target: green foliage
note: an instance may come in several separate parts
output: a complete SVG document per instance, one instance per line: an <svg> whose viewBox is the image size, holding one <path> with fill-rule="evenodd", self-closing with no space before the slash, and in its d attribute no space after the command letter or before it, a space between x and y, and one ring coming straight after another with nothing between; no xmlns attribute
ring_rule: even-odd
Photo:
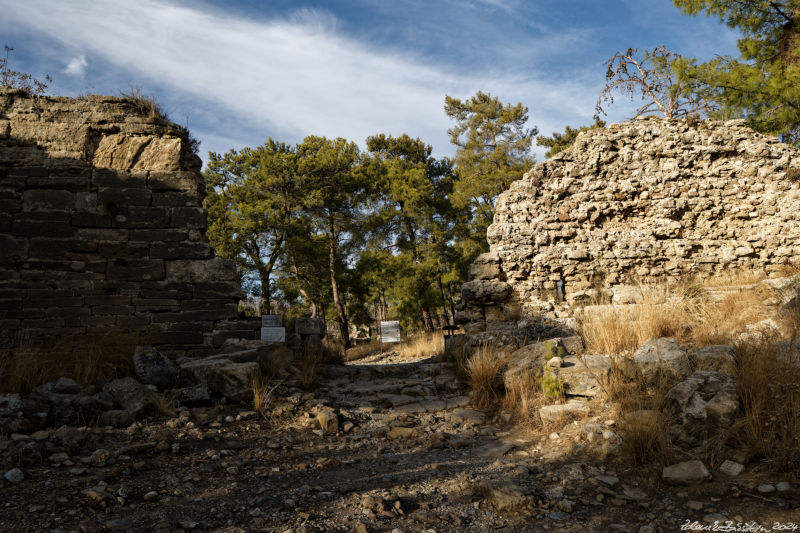
<svg viewBox="0 0 800 533"><path fill-rule="evenodd" d="M36 96L45 94L48 84L52 82L51 75L46 75L44 82L36 79L30 74L12 70L9 66L9 53L14 49L4 44L5 56L0 58L0 86L6 86L22 90L29 96Z"/></svg>
<svg viewBox="0 0 800 533"><path fill-rule="evenodd" d="M619 92L633 100L637 96L646 102L637 109L633 118L659 114L666 118L681 118L700 115L709 111L710 102L683 78L675 75L675 69L684 62L683 57L660 46L651 51L646 51L640 56L637 48L630 48L623 52L617 52L607 63L606 84L598 97L595 108L595 119L604 114L603 104L614 104L614 93Z"/></svg>
<svg viewBox="0 0 800 533"><path fill-rule="evenodd" d="M485 250L486 227L492 222L496 197L533 165L534 159L530 151L532 140L538 132L537 128L526 129L525 125L528 120L528 108L519 103L515 105L505 104L490 94L478 91L476 95L464 101L449 96L445 97L445 113L457 124L448 131L452 143L458 146L455 161L458 178L454 186L453 197L456 206L470 208L474 217L474 232L472 236Z"/></svg>
<svg viewBox="0 0 800 533"><path fill-rule="evenodd" d="M562 357L566 354L564 347L558 344L558 342L553 340L548 340L543 342L544 352L545 350L544 357L545 362L546 362L555 357Z"/></svg>
<svg viewBox="0 0 800 533"><path fill-rule="evenodd" d="M377 320L400 319L406 332L421 328L430 331L454 321L455 300L473 259L486 246L485 233L495 196L533 162L528 152L534 130L523 130L527 108L505 105L489 95L479 94L467 103L448 98L448 107L459 122L450 135L460 144L461 172L457 173L451 160L433 158L431 145L405 135L397 137L380 134L367 138L367 153L345 139L310 136L294 147L270 139L262 147L211 155L205 175L207 182L208 235L219 255L236 261L244 289L262 297L261 312L276 308L287 316L311 315L337 320L345 348L350 346L349 325L373 325ZM494 143L479 150L479 142Z"/></svg>
<svg viewBox="0 0 800 533"><path fill-rule="evenodd" d="M207 234L218 255L235 261L243 278L250 273L258 276L262 299L261 312L269 312L273 271L282 255L288 234L296 228L295 219L301 198L301 192L298 185L296 149L270 139L265 144L254 149L245 148L240 152L233 150L224 155L210 153L208 165L204 175L207 185L205 204L209 217Z"/></svg>
<svg viewBox="0 0 800 533"><path fill-rule="evenodd" d="M543 394L549 403L557 403L562 401L565 397L565 387L564 382L561 378L554 376L550 371L545 371L539 379Z"/></svg>
<svg viewBox="0 0 800 533"><path fill-rule="evenodd" d="M579 133L593 129L605 127L606 122L596 117L595 122L592 126L582 126L577 129L567 125L564 133L554 132L551 137L543 136L536 136L536 145L548 147L545 157L549 158L563 151L572 146Z"/></svg>
<svg viewBox="0 0 800 533"><path fill-rule="evenodd" d="M382 296L398 300L401 313L411 327L420 325L427 331L433 331L433 309L445 306L444 278L452 268L449 259L454 255L452 249L453 229L464 214L453 207L449 199L454 179L451 163L447 160L437 160L431 157L432 147L406 135L395 138L381 134L367 139L367 147L373 155L373 167L379 203L375 219L380 229L369 253L364 256L365 264L382 265L378 268L384 281L372 280Z"/></svg>
<svg viewBox="0 0 800 533"><path fill-rule="evenodd" d="M685 60L675 65L676 74L706 100L716 103L720 109L713 115L721 118L742 117L747 119L752 127L764 133L783 135L787 141L797 144L800 140L800 48L800 0L763 0L743 2L738 0L672 0L684 13L695 15L702 13L718 18L728 26L740 31L744 36L738 40L740 58L718 57L705 63L699 63L695 60Z"/></svg>

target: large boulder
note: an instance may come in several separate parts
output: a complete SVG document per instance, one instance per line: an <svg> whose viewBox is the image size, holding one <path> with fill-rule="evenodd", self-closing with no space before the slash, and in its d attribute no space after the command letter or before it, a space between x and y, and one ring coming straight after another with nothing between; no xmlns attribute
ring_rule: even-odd
<svg viewBox="0 0 800 533"><path fill-rule="evenodd" d="M236 341L231 340L223 345L222 354L208 357L203 360L212 360L216 358L226 359L238 363L255 362L263 374L269 376L276 375L293 361L295 354L284 343L261 341Z"/></svg>
<svg viewBox="0 0 800 533"><path fill-rule="evenodd" d="M180 368L180 380L188 385L195 384L201 384L206 386L212 394L236 401L243 401L252 399L252 383L254 378L260 374L260 368L258 363L254 361L237 362L227 357L216 356L183 363Z"/></svg>
<svg viewBox="0 0 800 533"><path fill-rule="evenodd" d="M154 348L148 347L137 346L133 358L133 363L137 376L145 383L154 385L160 390L164 390L170 386L174 377L178 371L177 366L169 359Z"/></svg>
<svg viewBox="0 0 800 533"><path fill-rule="evenodd" d="M735 372L735 351L733 345L713 345L693 348L688 353L692 366L696 370L700 370L717 371L732 374Z"/></svg>
<svg viewBox="0 0 800 533"><path fill-rule="evenodd" d="M672 338L654 338L645 343L633 354L632 359L638 366L646 383L651 383L657 380L661 375L670 379L683 379L691 373L691 367L688 355Z"/></svg>
<svg viewBox="0 0 800 533"><path fill-rule="evenodd" d="M127 411L135 418L147 414L156 410L158 402L156 394L134 378L130 377L126 377L111 381L103 386L103 395L113 400L118 406Z"/></svg>
<svg viewBox="0 0 800 533"><path fill-rule="evenodd" d="M712 371L696 371L692 375L669 390L665 398L665 410L669 413L670 433L673 443L687 449L696 448L728 428L732 423L739 407L739 399L734 378L730 375Z"/></svg>
<svg viewBox="0 0 800 533"><path fill-rule="evenodd" d="M552 358L570 359L568 365L571 366L573 361L579 360L574 355L570 358L570 354L581 354L584 348L582 339L578 336L567 336L565 337L557 337L525 345L506 356L508 365L504 375L506 386L510 386L513 381L521 374L526 373L541 374L542 368Z"/></svg>
<svg viewBox="0 0 800 533"><path fill-rule="evenodd" d="M572 396L580 396L593 397L600 393L603 381L607 378L611 369L611 358L604 355L587 354L582 356L571 355L563 357L560 366L551 366L550 371L564 383L566 394Z"/></svg>
<svg viewBox="0 0 800 533"><path fill-rule="evenodd" d="M89 395L69 378L61 378L55 382L43 384L35 388L31 393L30 397L33 401L47 405L47 419L50 424L87 424L99 415L99 413L112 407L111 402L99 395Z"/></svg>

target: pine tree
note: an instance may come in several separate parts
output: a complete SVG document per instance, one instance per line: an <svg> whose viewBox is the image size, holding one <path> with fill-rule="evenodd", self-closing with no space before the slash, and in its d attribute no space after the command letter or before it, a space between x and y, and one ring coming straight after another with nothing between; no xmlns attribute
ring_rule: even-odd
<svg viewBox="0 0 800 533"><path fill-rule="evenodd" d="M455 164L458 176L454 190L454 201L457 207L468 207L473 211L475 231L473 237L482 249L486 248L486 229L493 219L495 198L514 181L521 178L534 162L534 158L530 150L533 138L538 132L537 128L524 128L528 118L528 108L519 103L515 105L505 104L490 94L479 91L476 95L464 101L449 96L445 97L445 113L457 124L447 132L451 135L451 142L457 146Z"/></svg>
<svg viewBox="0 0 800 533"><path fill-rule="evenodd" d="M800 0L673 0L675 5L685 13L695 15L702 13L718 18L728 26L742 32L743 37L738 40L740 58L720 57L704 63L689 59L675 66L679 77L694 84L696 90L708 100L716 102L722 108L716 115L724 118L740 116L746 118L755 129L764 133L782 135L787 142L800 143Z"/></svg>

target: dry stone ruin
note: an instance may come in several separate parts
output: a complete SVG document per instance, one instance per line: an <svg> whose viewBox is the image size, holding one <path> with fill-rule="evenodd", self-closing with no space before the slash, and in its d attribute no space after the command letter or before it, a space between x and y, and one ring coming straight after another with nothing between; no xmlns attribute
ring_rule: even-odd
<svg viewBox="0 0 800 533"><path fill-rule="evenodd" d="M800 257L800 224L796 221L800 206L800 150L751 130L740 121L704 121L645 119L580 133L573 147L536 166L498 198L494 223L488 228L489 253L480 257L472 267L470 281L463 285L461 309L457 318L472 333L490 330L526 314L553 310L553 301L583 299L594 289L603 290L624 304L626 285L657 280L703 277L735 268L752 268L772 272Z"/></svg>
<svg viewBox="0 0 800 533"><path fill-rule="evenodd" d="M209 352L229 338L258 339L258 322L237 319L237 303L242 295L231 263L215 257L205 235L207 214L202 206L204 191L200 160L190 149L187 131L122 98L94 96L78 99L55 97L29 97L17 90L0 88L0 328L7 340L22 330L35 338L96 334L113 330L146 332L152 344L174 355L201 355Z"/></svg>

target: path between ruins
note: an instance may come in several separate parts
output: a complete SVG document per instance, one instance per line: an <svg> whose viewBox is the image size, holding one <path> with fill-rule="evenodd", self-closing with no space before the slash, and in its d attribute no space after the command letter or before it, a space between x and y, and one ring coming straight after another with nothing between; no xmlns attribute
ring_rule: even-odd
<svg viewBox="0 0 800 533"><path fill-rule="evenodd" d="M757 521L764 524L800 522L796 491L759 495L753 487L764 479L751 477L715 481L691 487L667 487L658 481L655 469L632 468L611 458L597 460L603 443L589 442L580 422L570 424L556 434L543 437L515 432L499 419L468 407L468 389L455 378L451 366L431 359L399 360L397 354L383 353L342 366L330 366L327 378L313 394L288 389L289 396L274 399L267 419L241 406L225 405L183 410L171 418L161 417L123 429L68 428L36 433L25 438L46 440L49 454L25 470L25 481L0 488L0 531L268 531L272 532L383 531L419 532L426 531L678 531L689 521Z"/></svg>

